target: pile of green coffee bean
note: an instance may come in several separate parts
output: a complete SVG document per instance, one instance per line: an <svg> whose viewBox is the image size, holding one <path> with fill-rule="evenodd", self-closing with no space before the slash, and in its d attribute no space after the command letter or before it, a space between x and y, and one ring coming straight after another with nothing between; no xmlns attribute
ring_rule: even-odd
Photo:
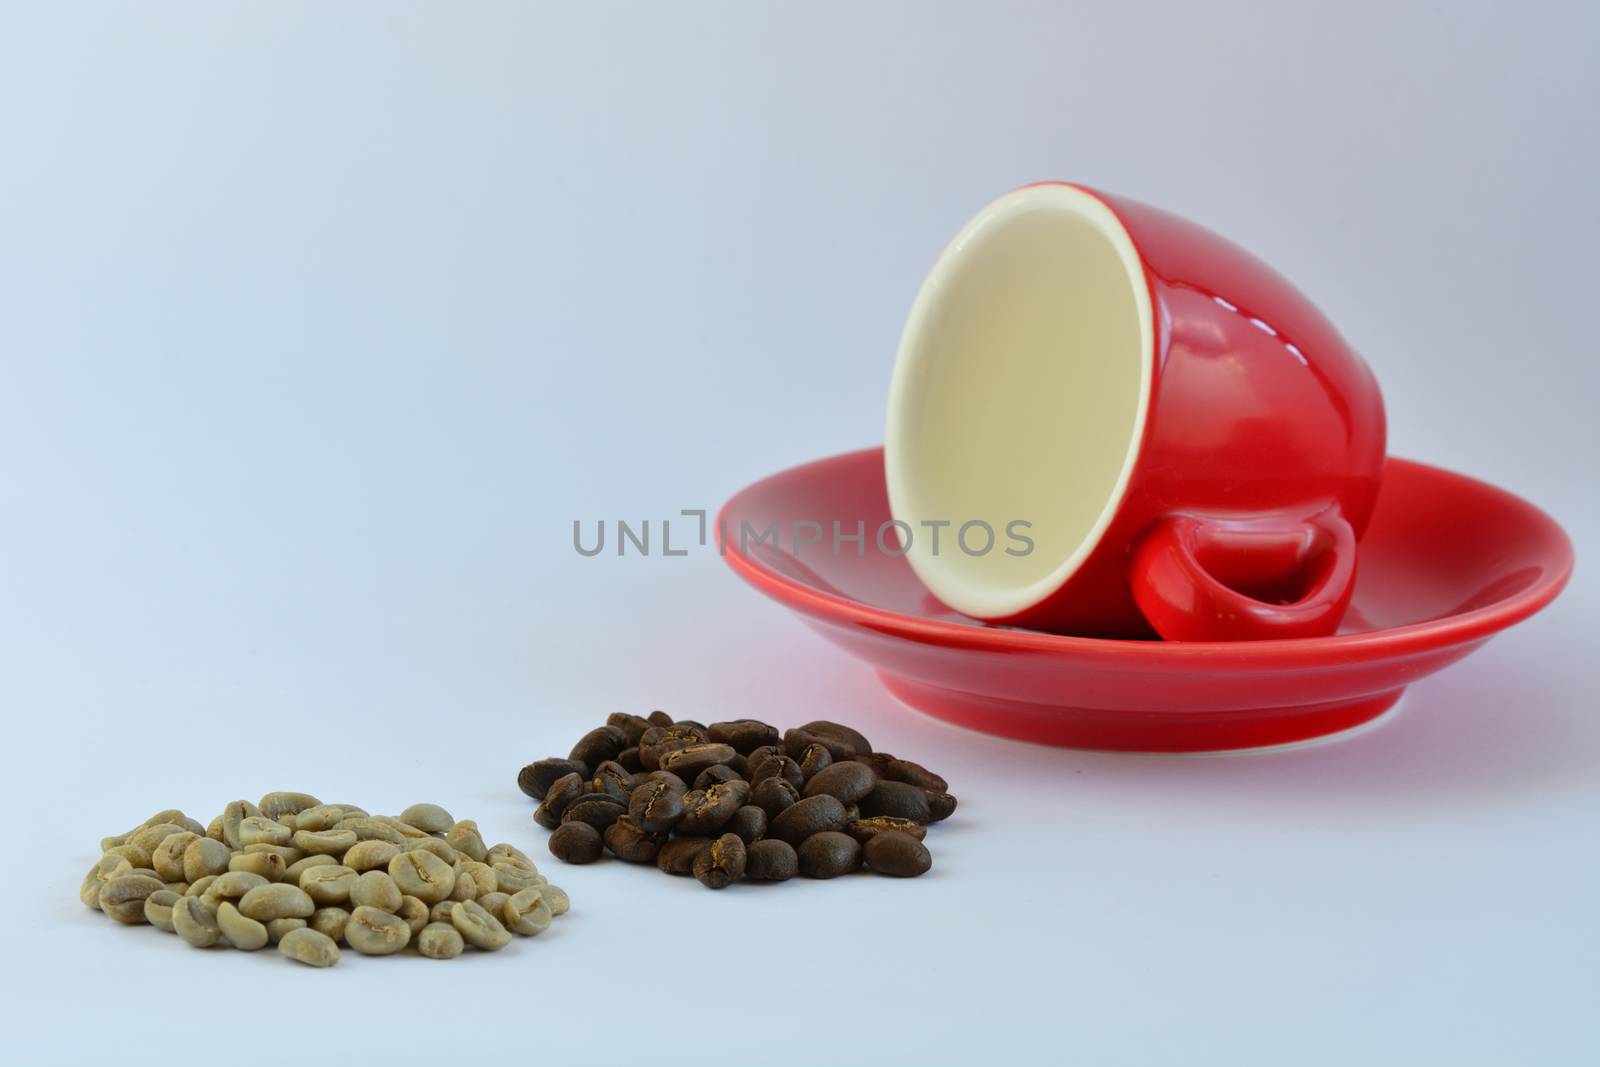
<svg viewBox="0 0 1600 1067"><path fill-rule="evenodd" d="M529 857L509 843L486 846L473 820L457 820L436 804L414 804L396 817L371 815L352 804L325 804L303 792L272 792L255 803L236 799L206 827L175 809L160 811L127 833L101 839L102 855L82 881L79 899L124 924L150 923L196 947L229 946L250 952L275 943L283 956L315 967L338 962L341 942L365 955L391 955L414 943L419 954L432 959L455 958L468 945L483 950L500 950L514 934L537 935L569 907L568 894L545 880Z"/></svg>

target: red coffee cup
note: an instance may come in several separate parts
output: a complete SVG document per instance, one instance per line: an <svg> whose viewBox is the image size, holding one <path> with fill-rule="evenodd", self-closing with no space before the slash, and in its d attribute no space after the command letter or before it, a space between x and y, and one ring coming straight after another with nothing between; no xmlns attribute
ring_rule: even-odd
<svg viewBox="0 0 1600 1067"><path fill-rule="evenodd" d="M1138 202L1066 183L1040 183L1004 195L971 220L941 254L914 303L900 346L890 397L885 456L889 501L909 561L929 591L950 607L981 620L1078 635L1196 641L1320 636L1334 632L1349 602L1356 569L1356 543L1373 509L1385 456L1385 418L1379 389L1369 369L1318 310L1283 277L1229 241L1193 223Z"/></svg>

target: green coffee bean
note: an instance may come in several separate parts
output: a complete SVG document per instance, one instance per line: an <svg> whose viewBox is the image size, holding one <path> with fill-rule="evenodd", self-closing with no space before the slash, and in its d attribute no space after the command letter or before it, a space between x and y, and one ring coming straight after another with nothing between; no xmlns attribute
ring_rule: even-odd
<svg viewBox="0 0 1600 1067"><path fill-rule="evenodd" d="M216 877L204 892L203 897L216 907L223 900L239 900L252 889L269 884L269 879L255 873L247 871L234 870Z"/></svg>
<svg viewBox="0 0 1600 1067"><path fill-rule="evenodd" d="M235 800L226 805L220 818L221 824L221 841L232 848L240 848L239 827L244 818L262 815L259 809L255 804L245 800ZM212 836L208 827L207 837Z"/></svg>
<svg viewBox="0 0 1600 1067"><path fill-rule="evenodd" d="M498 889L509 893L513 893L545 884L545 879L536 870L526 869L519 865L499 861L492 865L492 869L495 875Z"/></svg>
<svg viewBox="0 0 1600 1067"><path fill-rule="evenodd" d="M448 924L450 921L451 911L456 901L445 900L431 906L429 913L429 923L435 923L440 922Z"/></svg>
<svg viewBox="0 0 1600 1067"><path fill-rule="evenodd" d="M493 951L502 948L511 941L511 935L497 918L475 901L456 902L452 909L452 923L465 941L482 950Z"/></svg>
<svg viewBox="0 0 1600 1067"><path fill-rule="evenodd" d="M144 905L145 921L168 933L175 932L172 917L173 908L183 898L174 891L164 889L153 893L145 899Z"/></svg>
<svg viewBox="0 0 1600 1067"><path fill-rule="evenodd" d="M173 905L171 918L175 932L186 942L194 947L203 948L215 945L222 935L215 912L203 899L195 896L185 896Z"/></svg>
<svg viewBox="0 0 1600 1067"><path fill-rule="evenodd" d="M398 951L406 946L410 938L410 927L407 922L388 912L369 906L358 906L352 912L345 929L345 940L351 947L365 955L387 955Z"/></svg>
<svg viewBox="0 0 1600 1067"><path fill-rule="evenodd" d="M170 881L185 879L184 856L187 846L200 836L188 831L181 831L169 835L160 842L152 854L152 867L163 880Z"/></svg>
<svg viewBox="0 0 1600 1067"><path fill-rule="evenodd" d="M332 906L320 908L314 912L307 925L337 942L343 940L346 926L352 913L343 907Z"/></svg>
<svg viewBox="0 0 1600 1067"><path fill-rule="evenodd" d="M307 853L300 849L290 846L284 846L258 842L258 843L244 846L240 851L246 854L252 854L263 853L276 855L283 859L286 867L306 857Z"/></svg>
<svg viewBox="0 0 1600 1067"><path fill-rule="evenodd" d="M170 822L162 822L141 828L128 837L127 842L153 855L156 849L171 835L189 833L184 826ZM199 835L190 834L191 839Z"/></svg>
<svg viewBox="0 0 1600 1067"><path fill-rule="evenodd" d="M456 871L446 862L429 851L416 850L403 853L389 862L388 873L402 892L414 896L428 904L436 903L450 896L456 882Z"/></svg>
<svg viewBox="0 0 1600 1067"><path fill-rule="evenodd" d="M396 818L387 816L376 816L378 821L388 826L397 832L408 842L428 837L427 833L408 823Z"/></svg>
<svg viewBox="0 0 1600 1067"><path fill-rule="evenodd" d="M370 870L386 869L389 862L402 851L398 845L387 841L375 839L368 839L360 841L344 853L341 864L360 873Z"/></svg>
<svg viewBox="0 0 1600 1067"><path fill-rule="evenodd" d="M446 833L445 840L456 852L467 858L481 863L487 854L487 850L477 826L472 820L462 820L455 823Z"/></svg>
<svg viewBox="0 0 1600 1067"><path fill-rule="evenodd" d="M181 896L185 894L188 888L189 883L181 880L171 881L165 883L165 888Z"/></svg>
<svg viewBox="0 0 1600 1067"><path fill-rule="evenodd" d="M293 835L289 829L280 823L264 816L252 816L241 820L238 829L238 839L242 847L261 843L277 845L288 845Z"/></svg>
<svg viewBox="0 0 1600 1067"><path fill-rule="evenodd" d="M434 921L425 926L416 937L418 952L425 957L433 959L451 959L460 955L464 948L464 941L462 935L451 923Z"/></svg>
<svg viewBox="0 0 1600 1067"><path fill-rule="evenodd" d="M545 930L551 923L553 916L550 908L543 898L541 888L529 888L512 895L503 905L502 911L505 927L515 933L527 936L537 935Z"/></svg>
<svg viewBox="0 0 1600 1067"><path fill-rule="evenodd" d="M295 818L296 830L323 831L333 829L347 814L343 805L323 804L297 812Z"/></svg>
<svg viewBox="0 0 1600 1067"><path fill-rule="evenodd" d="M437 805L425 803L418 803L406 808L399 817L401 821L427 833L443 833L449 830L455 821L445 809Z"/></svg>
<svg viewBox="0 0 1600 1067"><path fill-rule="evenodd" d="M542 897L550 908L552 915L558 916L567 912L570 907L570 900L567 893L562 889L554 885L546 884L540 888Z"/></svg>
<svg viewBox="0 0 1600 1067"><path fill-rule="evenodd" d="M505 902L510 899L510 894L503 892L497 891L477 897L476 902L487 911L496 916L502 916Z"/></svg>
<svg viewBox="0 0 1600 1067"><path fill-rule="evenodd" d="M483 862L492 866L498 862L509 862L529 870L536 870L535 864L527 855L514 846L507 843L498 843L488 849Z"/></svg>
<svg viewBox="0 0 1600 1067"><path fill-rule="evenodd" d="M315 854L342 855L357 843L358 837L354 831L346 829L317 831L297 830L293 836L293 846L306 853Z"/></svg>
<svg viewBox="0 0 1600 1067"><path fill-rule="evenodd" d="M119 846L125 843L129 835L127 834L104 836L100 841L100 849L102 853Z"/></svg>
<svg viewBox="0 0 1600 1067"><path fill-rule="evenodd" d="M238 908L244 915L261 922L267 922L280 918L308 918L315 910L315 902L302 888L284 883L276 883L258 886L246 892L239 902Z"/></svg>
<svg viewBox="0 0 1600 1067"><path fill-rule="evenodd" d="M359 875L351 886L349 898L352 905L368 907L393 914L399 907L404 895L393 879L386 871L368 871Z"/></svg>
<svg viewBox="0 0 1600 1067"><path fill-rule="evenodd" d="M311 855L296 861L286 869L281 880L300 885L300 879L304 871L313 867L328 865L333 866L339 865L340 861L335 857L324 855Z"/></svg>
<svg viewBox="0 0 1600 1067"><path fill-rule="evenodd" d="M188 843L183 854L183 867L184 879L192 883L208 875L219 875L227 870L232 851L227 845L205 838L197 838Z"/></svg>
<svg viewBox="0 0 1600 1067"><path fill-rule="evenodd" d="M300 963L317 967L328 967L337 963L340 955L338 945L324 933L306 928L299 928L288 933L278 941L278 950L285 956Z"/></svg>
<svg viewBox="0 0 1600 1067"><path fill-rule="evenodd" d="M189 888L185 891L184 896L202 896L218 879L220 875L209 875L190 883Z"/></svg>
<svg viewBox="0 0 1600 1067"><path fill-rule="evenodd" d="M153 893L164 891L164 884L158 879L149 875L130 873L111 878L104 883L99 890L98 901L100 910L120 922L128 925L145 923L144 902Z"/></svg>
<svg viewBox="0 0 1600 1067"><path fill-rule="evenodd" d="M400 905L394 913L397 917L406 922L411 933L414 938L429 921L429 906L414 896L404 895Z"/></svg>
<svg viewBox="0 0 1600 1067"><path fill-rule="evenodd" d="M393 827L374 817L362 816L343 818L336 828L349 830L355 833L360 841L376 840L386 842L402 848L409 839Z"/></svg>
<svg viewBox="0 0 1600 1067"><path fill-rule="evenodd" d="M270 942L276 944L289 934L298 929L306 928L308 924L306 919L298 917L285 917L272 920L265 924Z"/></svg>
<svg viewBox="0 0 1600 1067"><path fill-rule="evenodd" d="M105 851L104 854L126 859L132 868L149 868L153 857L150 852L130 842L119 845Z"/></svg>
<svg viewBox="0 0 1600 1067"><path fill-rule="evenodd" d="M459 860L458 854L447 842L438 838L429 837L408 841L406 849L416 851L427 851L438 857L448 864L455 865Z"/></svg>
<svg viewBox="0 0 1600 1067"><path fill-rule="evenodd" d="M280 820L282 816L294 814L320 805L320 801L309 794L297 792L280 791L265 794L259 802L259 814L275 820Z"/></svg>
<svg viewBox="0 0 1600 1067"><path fill-rule="evenodd" d="M498 890L498 879L493 869L486 864L478 861L469 860L463 863L461 871L458 875L458 881L471 880L474 884L473 899Z"/></svg>
<svg viewBox="0 0 1600 1067"><path fill-rule="evenodd" d="M345 865L311 867L300 877L299 885L318 905L349 902L351 890L357 879L357 872Z"/></svg>
<svg viewBox="0 0 1600 1067"><path fill-rule="evenodd" d="M271 852L242 852L231 855L226 870L231 873L248 873L256 875L269 882L281 881L287 868L286 862L281 855Z"/></svg>
<svg viewBox="0 0 1600 1067"><path fill-rule="evenodd" d="M222 936L235 948L246 951L256 951L268 943L267 927L261 922L243 915L231 901L223 900L219 906L215 917Z"/></svg>

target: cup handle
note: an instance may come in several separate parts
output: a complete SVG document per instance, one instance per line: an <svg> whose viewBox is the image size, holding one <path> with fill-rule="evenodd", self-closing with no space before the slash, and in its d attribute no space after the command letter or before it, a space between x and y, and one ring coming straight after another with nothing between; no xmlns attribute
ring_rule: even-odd
<svg viewBox="0 0 1600 1067"><path fill-rule="evenodd" d="M1134 548L1129 579L1135 601L1149 624L1168 641L1228 641L1313 637L1334 634L1348 606L1353 589L1356 566L1356 533L1334 506L1310 517L1277 515L1240 518L1174 514L1157 521Z"/></svg>

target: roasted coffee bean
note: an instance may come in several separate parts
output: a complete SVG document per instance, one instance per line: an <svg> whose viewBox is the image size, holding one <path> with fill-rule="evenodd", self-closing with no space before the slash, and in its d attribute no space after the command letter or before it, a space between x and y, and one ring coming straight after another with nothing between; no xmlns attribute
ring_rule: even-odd
<svg viewBox="0 0 1600 1067"><path fill-rule="evenodd" d="M879 833L894 831L905 833L920 841L924 839L927 833L925 825L906 819L887 816L878 816L870 818L854 820L846 826L845 831L864 844L871 837Z"/></svg>
<svg viewBox="0 0 1600 1067"><path fill-rule="evenodd" d="M648 770L661 770L661 760L669 753L681 749L706 743L704 738L691 731L674 726L665 728L653 727L644 735L639 746L641 765Z"/></svg>
<svg viewBox="0 0 1600 1067"><path fill-rule="evenodd" d="M600 858L603 848L601 833L591 824L580 821L562 823L551 835L548 842L549 851L559 859L567 863L582 864L590 863Z"/></svg>
<svg viewBox="0 0 1600 1067"><path fill-rule="evenodd" d="M948 793L929 791L927 795L930 816L929 823L937 823L948 818L955 812L957 805L956 798Z"/></svg>
<svg viewBox="0 0 1600 1067"><path fill-rule="evenodd" d="M863 817L890 816L908 819L925 824L931 821L930 807L927 794L923 789L905 783L880 779L870 794L858 801Z"/></svg>
<svg viewBox="0 0 1600 1067"><path fill-rule="evenodd" d="M888 753L878 752L873 752L852 757L853 761L861 763L872 769L880 778L887 777L886 771L890 764L896 762L896 757Z"/></svg>
<svg viewBox="0 0 1600 1067"><path fill-rule="evenodd" d="M653 725L663 727L671 725L673 721L672 717L664 711L658 710L654 710L646 717L648 722Z"/></svg>
<svg viewBox="0 0 1600 1067"><path fill-rule="evenodd" d="M801 725L800 731L822 738L836 759L848 759L854 756L873 752L873 746L862 733L846 725L828 720L815 720ZM847 754L840 751L839 745L848 746L851 750Z"/></svg>
<svg viewBox="0 0 1600 1067"><path fill-rule="evenodd" d="M738 752L747 755L759 746L776 744L781 735L775 726L752 719L742 719L710 724L707 731L710 740L730 745Z"/></svg>
<svg viewBox="0 0 1600 1067"><path fill-rule="evenodd" d="M904 782L932 792L948 792L949 784L943 777L912 761L900 759L890 759L880 772L880 776L895 781Z"/></svg>
<svg viewBox="0 0 1600 1067"><path fill-rule="evenodd" d="M665 835L644 830L631 816L623 815L604 830L603 838L606 848L621 860L638 863L649 863L654 861Z"/></svg>
<svg viewBox="0 0 1600 1067"><path fill-rule="evenodd" d="M808 782L820 771L825 769L833 763L832 757L827 747L819 743L814 743L807 746L797 759L804 779Z"/></svg>
<svg viewBox="0 0 1600 1067"><path fill-rule="evenodd" d="M819 771L806 783L803 793L807 797L823 794L832 795L844 805L856 804L873 791L878 779L868 767L852 761L844 761L826 767Z"/></svg>
<svg viewBox="0 0 1600 1067"><path fill-rule="evenodd" d="M688 875L692 873L695 859L699 852L710 844L710 839L705 837L675 837L663 844L657 854L656 863L659 869L666 873L676 875Z"/></svg>
<svg viewBox="0 0 1600 1067"><path fill-rule="evenodd" d="M589 777L589 767L581 761L573 759L562 759L553 757L531 763L521 769L518 776L518 786L525 794L537 801L544 800L549 788L556 780L569 773L576 773L582 781Z"/></svg>
<svg viewBox="0 0 1600 1067"><path fill-rule="evenodd" d="M644 732L652 726L649 720L637 715L620 712L613 712L607 717L606 725L614 727L621 731L626 745L637 747Z"/></svg>
<svg viewBox="0 0 1600 1067"><path fill-rule="evenodd" d="M769 821L777 818L780 813L800 799L800 790L793 784L781 777L773 777L757 782L752 789L750 802L765 811Z"/></svg>
<svg viewBox="0 0 1600 1067"><path fill-rule="evenodd" d="M695 877L708 888L721 889L739 880L744 876L747 860L745 844L738 836L729 832L711 842L697 853L692 867Z"/></svg>
<svg viewBox="0 0 1600 1067"><path fill-rule="evenodd" d="M684 792L681 784L670 784L659 779L637 787L630 798L628 813L641 829L649 832L658 833L670 830L682 819L684 811Z"/></svg>
<svg viewBox="0 0 1600 1067"><path fill-rule="evenodd" d="M754 805L745 805L738 808L725 828L727 832L733 833L747 844L760 840L766 833L768 822L765 812L761 808Z"/></svg>
<svg viewBox="0 0 1600 1067"><path fill-rule="evenodd" d="M677 825L677 832L689 836L710 836L720 832L741 805L742 798L739 786L749 787L741 781L720 783L706 790L692 791L684 797L684 815Z"/></svg>
<svg viewBox="0 0 1600 1067"><path fill-rule="evenodd" d="M745 776L750 777L754 769L760 765L763 760L772 755L786 755L780 743L776 745L762 745L746 755L747 767Z"/></svg>
<svg viewBox="0 0 1600 1067"><path fill-rule="evenodd" d="M799 789L804 786L804 776L798 763L787 756L773 755L767 757L751 770L751 780L752 784L759 784L762 780L773 777L779 777Z"/></svg>
<svg viewBox="0 0 1600 1067"><path fill-rule="evenodd" d="M559 826L561 822L560 818L551 812L547 803L541 803L535 810L533 817L536 824L548 830L553 830Z"/></svg>
<svg viewBox="0 0 1600 1067"><path fill-rule="evenodd" d="M630 744L626 734L618 727L607 725L594 728L576 743L569 754L570 759L583 762L588 767L593 768L606 761L614 760L619 753Z"/></svg>
<svg viewBox="0 0 1600 1067"><path fill-rule="evenodd" d="M625 749L618 754L616 762L627 771L635 775L644 770L640 754L640 749L636 746Z"/></svg>
<svg viewBox="0 0 1600 1067"><path fill-rule="evenodd" d="M835 831L826 831L811 835L797 847L799 873L808 878L828 879L857 870L861 863L863 846L849 835Z"/></svg>
<svg viewBox="0 0 1600 1067"><path fill-rule="evenodd" d="M787 842L774 838L765 838L747 846L746 876L749 880L772 882L786 881L798 874L798 859L795 849Z"/></svg>
<svg viewBox="0 0 1600 1067"><path fill-rule="evenodd" d="M591 788L594 793L603 793L626 805L636 786L634 776L615 761L608 761L598 766L592 779Z"/></svg>
<svg viewBox="0 0 1600 1067"><path fill-rule="evenodd" d="M864 857L868 865L880 873L896 877L915 877L927 872L931 867L931 854L921 840L909 834L896 830L889 830L871 835L863 846Z"/></svg>
<svg viewBox="0 0 1600 1067"><path fill-rule="evenodd" d="M692 784L692 788L698 790L707 789L716 784L741 778L742 776L728 764L718 764L707 768L699 773L695 778Z"/></svg>
<svg viewBox="0 0 1600 1067"><path fill-rule="evenodd" d="M568 806L561 818L561 823L584 822L602 832L626 812L626 806L606 794L591 794L581 797Z"/></svg>
<svg viewBox="0 0 1600 1067"><path fill-rule="evenodd" d="M831 734L822 734L806 726L786 731L783 738L786 751L790 753L800 753L811 744L821 744L827 747L834 762L848 760L859 754L869 752L871 748L862 748L848 737Z"/></svg>
<svg viewBox="0 0 1600 1067"><path fill-rule="evenodd" d="M705 724L693 719L681 718L673 721L673 727L694 732L703 741L710 741L708 728Z"/></svg>
<svg viewBox="0 0 1600 1067"><path fill-rule="evenodd" d="M841 830L849 821L843 804L832 795L820 794L799 801L780 812L769 824L769 835L784 840L797 847L808 838L818 833Z"/></svg>

